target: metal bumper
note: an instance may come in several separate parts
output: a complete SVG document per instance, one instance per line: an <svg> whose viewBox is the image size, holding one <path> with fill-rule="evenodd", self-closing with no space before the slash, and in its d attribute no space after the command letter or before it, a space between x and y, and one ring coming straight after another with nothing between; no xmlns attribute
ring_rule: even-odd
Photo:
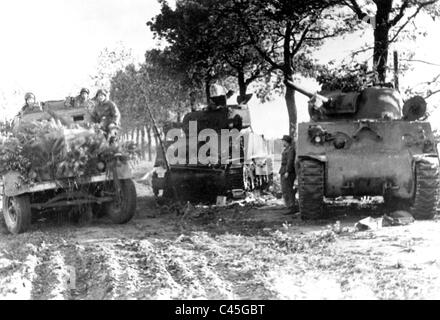
<svg viewBox="0 0 440 320"><path fill-rule="evenodd" d="M20 174L16 172L9 172L3 176L1 190L2 194L10 197L22 194L40 192L48 190L68 188L73 183L80 185L109 181L113 180L113 175L111 172L97 175L80 177L68 177L57 180L48 181L31 184L23 184L22 179ZM122 164L117 167L117 174L119 179L128 179L132 178L132 173L130 167L126 164Z"/></svg>

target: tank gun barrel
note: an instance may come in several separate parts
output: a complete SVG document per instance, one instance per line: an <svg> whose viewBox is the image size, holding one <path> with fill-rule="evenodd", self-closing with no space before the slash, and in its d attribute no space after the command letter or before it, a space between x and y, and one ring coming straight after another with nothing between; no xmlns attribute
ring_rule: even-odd
<svg viewBox="0 0 440 320"><path fill-rule="evenodd" d="M286 85L290 86L290 87L308 97L311 98L315 96L324 102L324 103L329 101L329 98L323 96L305 89L289 80L287 80L286 83Z"/></svg>

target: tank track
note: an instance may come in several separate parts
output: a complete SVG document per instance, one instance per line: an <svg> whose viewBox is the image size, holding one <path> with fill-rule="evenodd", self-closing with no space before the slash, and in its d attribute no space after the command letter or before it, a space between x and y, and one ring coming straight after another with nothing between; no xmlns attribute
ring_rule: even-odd
<svg viewBox="0 0 440 320"><path fill-rule="evenodd" d="M416 163L415 171L416 181L416 187L414 200L411 212L415 219L431 219L435 216L439 198L439 162L438 158L428 158Z"/></svg>
<svg viewBox="0 0 440 320"><path fill-rule="evenodd" d="M318 161L306 159L308 160L300 160L300 167L298 179L299 189L299 206L301 214L301 218L304 220L320 219L323 215L324 183L324 165Z"/></svg>

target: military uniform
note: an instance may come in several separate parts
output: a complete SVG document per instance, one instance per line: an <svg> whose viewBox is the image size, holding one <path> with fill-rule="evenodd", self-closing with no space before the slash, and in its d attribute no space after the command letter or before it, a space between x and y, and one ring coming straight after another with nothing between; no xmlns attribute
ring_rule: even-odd
<svg viewBox="0 0 440 320"><path fill-rule="evenodd" d="M294 147L291 145L283 149L281 163L281 167L279 172L281 177L281 187L284 200L287 207L293 209L295 205L295 193L293 188L294 186L294 182L296 178L295 165L295 159L296 153ZM289 173L287 178L285 177L285 173Z"/></svg>
<svg viewBox="0 0 440 320"><path fill-rule="evenodd" d="M90 111L91 111L94 109L95 103L94 104L93 100L89 99L84 100L80 94L79 96L78 96L74 98L73 107L76 108L84 108Z"/></svg>
<svg viewBox="0 0 440 320"><path fill-rule="evenodd" d="M98 123L102 122L105 129L108 129L108 126L113 123L120 127L120 113L115 103L109 100L107 100L101 103L97 102L92 111L91 116L93 122Z"/></svg>

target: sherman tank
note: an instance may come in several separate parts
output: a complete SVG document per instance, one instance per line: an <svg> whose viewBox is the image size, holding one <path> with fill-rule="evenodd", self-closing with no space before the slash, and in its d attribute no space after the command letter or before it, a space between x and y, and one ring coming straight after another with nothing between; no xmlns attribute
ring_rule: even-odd
<svg viewBox="0 0 440 320"><path fill-rule="evenodd" d="M416 219L432 219L436 213L439 194L439 162L437 149L430 123L426 121L426 102L421 96L415 96L404 102L399 92L390 86L371 86L357 92L323 92L316 94L289 82L288 85L309 97L309 114L312 121L298 124L297 157L299 204L302 219L315 219L325 216L324 199L345 196L383 196L385 204L393 209L409 210Z"/></svg>
<svg viewBox="0 0 440 320"><path fill-rule="evenodd" d="M173 128L178 135L168 135L162 144L167 153L166 158L161 147L157 147L157 155L152 180L153 191L156 196L160 194L166 197L173 197L187 201L215 201L217 196L243 196L245 188L246 166L246 143L253 134L250 129L251 123L247 103L253 95L239 96L236 104L227 104L227 99L231 94L212 95L210 104L202 110L194 110L185 115L181 122L167 125L162 130L168 134ZM179 138L183 146L177 161L172 161L169 151ZM262 152L250 161L265 163L267 159L267 153ZM224 140L227 132L232 133L228 139ZM208 158L200 157L201 153L207 154ZM208 148L208 141L211 146L217 146L217 148ZM271 173L267 172L268 180ZM168 167L166 161L170 162Z"/></svg>

